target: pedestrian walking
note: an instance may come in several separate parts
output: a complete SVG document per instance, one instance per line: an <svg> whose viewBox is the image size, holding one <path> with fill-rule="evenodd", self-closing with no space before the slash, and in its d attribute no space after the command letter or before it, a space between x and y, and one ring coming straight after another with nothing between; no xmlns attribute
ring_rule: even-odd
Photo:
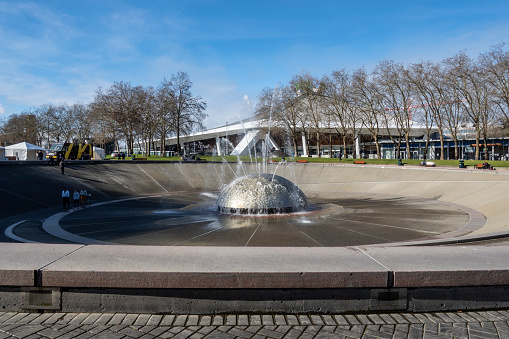
<svg viewBox="0 0 509 339"><path fill-rule="evenodd" d="M76 188L73 193L73 208L79 208L80 206L80 193L79 193Z"/></svg>
<svg viewBox="0 0 509 339"><path fill-rule="evenodd" d="M70 195L69 191L65 188L62 192L62 197L63 207L65 210L66 206L68 208L70 208L70 201L69 199Z"/></svg>
<svg viewBox="0 0 509 339"><path fill-rule="evenodd" d="M87 193L86 189L83 188L79 193L81 202L81 206L83 207L86 206L87 202L87 197L88 193Z"/></svg>
<svg viewBox="0 0 509 339"><path fill-rule="evenodd" d="M63 158L60 162L61 174L64 175L65 165L64 166L64 161Z"/></svg>

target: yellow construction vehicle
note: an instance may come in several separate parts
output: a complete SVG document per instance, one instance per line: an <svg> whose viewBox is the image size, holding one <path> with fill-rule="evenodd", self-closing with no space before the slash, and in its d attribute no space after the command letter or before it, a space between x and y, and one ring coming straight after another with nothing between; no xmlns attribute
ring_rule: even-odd
<svg viewBox="0 0 509 339"><path fill-rule="evenodd" d="M69 160L73 160L77 159L82 160L88 160L92 158L93 155L92 144L87 144L69 143L56 143L52 144L46 158L51 161L54 161L58 159Z"/></svg>

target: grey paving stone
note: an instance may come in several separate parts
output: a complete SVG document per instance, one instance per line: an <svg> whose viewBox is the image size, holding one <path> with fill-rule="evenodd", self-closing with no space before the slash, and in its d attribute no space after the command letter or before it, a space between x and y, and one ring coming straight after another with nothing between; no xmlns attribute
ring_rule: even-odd
<svg viewBox="0 0 509 339"><path fill-rule="evenodd" d="M160 323L163 317L163 315L159 315L155 314L153 315L151 315L146 325L149 326L158 326Z"/></svg>
<svg viewBox="0 0 509 339"><path fill-rule="evenodd" d="M1 314L0 319L0 323L6 323L8 320L9 319L13 317L18 314L15 312L5 312Z"/></svg>
<svg viewBox="0 0 509 339"><path fill-rule="evenodd" d="M205 316L201 316L199 323L200 326L210 326L212 322L212 317L207 315L203 315Z"/></svg>
<svg viewBox="0 0 509 339"><path fill-rule="evenodd" d="M226 333L232 328L234 327L232 326L218 326L217 328L218 330Z"/></svg>
<svg viewBox="0 0 509 339"><path fill-rule="evenodd" d="M370 335L376 338L379 338L392 339L393 334L386 333L379 330L373 330L367 327L363 334L363 337L365 337L365 335Z"/></svg>
<svg viewBox="0 0 509 339"><path fill-rule="evenodd" d="M448 324L440 324L439 329L439 333L442 334L448 335L452 337L456 337L463 338L468 337L468 332L467 328L456 327Z"/></svg>
<svg viewBox="0 0 509 339"><path fill-rule="evenodd" d="M224 339L235 338L235 336L219 330L220 329L216 328L214 330L204 337L204 338L209 339Z"/></svg>
<svg viewBox="0 0 509 339"><path fill-rule="evenodd" d="M45 327L41 325L22 325L24 324L16 326L16 325L10 327L10 328L2 326L0 327L0 331L9 333L21 338L25 337L38 332L45 329Z"/></svg>
<svg viewBox="0 0 509 339"><path fill-rule="evenodd" d="M114 315L107 324L110 325L114 325L121 324L123 320L127 315L128 314L123 313L116 313L118 314L114 314Z"/></svg>
<svg viewBox="0 0 509 339"><path fill-rule="evenodd" d="M294 325L292 326L299 325L299 323L298 318L294 315L287 315L286 317L288 325Z"/></svg>
<svg viewBox="0 0 509 339"><path fill-rule="evenodd" d="M345 336L349 338L362 338L362 333L360 333L348 330L338 327L333 333L339 336Z"/></svg>
<svg viewBox="0 0 509 339"><path fill-rule="evenodd" d="M363 333L366 327L366 325L352 325L351 327L350 325L350 330L354 332L361 333Z"/></svg>
<svg viewBox="0 0 509 339"><path fill-rule="evenodd" d="M270 315L262 315L262 324L266 326L274 325L274 321L272 316Z"/></svg>
<svg viewBox="0 0 509 339"><path fill-rule="evenodd" d="M397 331L408 332L409 330L410 324L406 323L407 324L403 323L399 324L399 323L395 325L395 331Z"/></svg>
<svg viewBox="0 0 509 339"><path fill-rule="evenodd" d="M498 322L494 322L494 324L498 331L507 332L509 333L509 324L505 321L496 321Z"/></svg>
<svg viewBox="0 0 509 339"><path fill-rule="evenodd" d="M498 333L495 326L491 327L487 326L480 326L476 324L468 324L468 327L469 331L473 330L485 333L494 334Z"/></svg>
<svg viewBox="0 0 509 339"><path fill-rule="evenodd" d="M424 329L427 333L428 332L438 333L440 324L436 323L428 323L424 324Z"/></svg>
<svg viewBox="0 0 509 339"><path fill-rule="evenodd" d="M249 317L246 315L238 315L237 318L237 325L242 326L248 326L249 324Z"/></svg>
<svg viewBox="0 0 509 339"><path fill-rule="evenodd" d="M169 330L169 326L160 326L156 327L152 330L148 333L157 337L161 335Z"/></svg>
<svg viewBox="0 0 509 339"><path fill-rule="evenodd" d="M382 320L382 319L379 315L375 314L368 314L367 316L370 321L374 324L380 324L378 325L386 324L384 320Z"/></svg>
<svg viewBox="0 0 509 339"><path fill-rule="evenodd" d="M448 316L444 313L435 313L434 315L441 319L442 319L443 324L444 323L453 323L454 321Z"/></svg>
<svg viewBox="0 0 509 339"><path fill-rule="evenodd" d="M350 325L359 325L361 324L359 320L353 315L346 315L344 316Z"/></svg>
<svg viewBox="0 0 509 339"><path fill-rule="evenodd" d="M185 326L194 326L198 325L199 317L198 315L189 315L185 324Z"/></svg>
<svg viewBox="0 0 509 339"><path fill-rule="evenodd" d="M139 317L139 314L127 314L123 320L122 319L122 324L125 325L133 325L138 317Z"/></svg>
<svg viewBox="0 0 509 339"><path fill-rule="evenodd" d="M273 330L270 330L265 327L262 327L257 333L257 335L265 336L269 338L283 338L284 334L277 332Z"/></svg>
<svg viewBox="0 0 509 339"><path fill-rule="evenodd" d="M224 324L224 320L223 316L219 315L214 315L212 321L212 325L217 326L222 326Z"/></svg>
<svg viewBox="0 0 509 339"><path fill-rule="evenodd" d="M101 316L103 314L99 313L91 313L90 315L83 320L82 324L87 325L91 325L95 323Z"/></svg>
<svg viewBox="0 0 509 339"><path fill-rule="evenodd" d="M93 339L117 339L126 338L124 334L119 333L107 330L105 331L100 333L93 336ZM58 339L60 339L59 337Z"/></svg>
<svg viewBox="0 0 509 339"><path fill-rule="evenodd" d="M161 321L159 326L171 326L173 324L175 317L175 315L164 315L164 316Z"/></svg>
<svg viewBox="0 0 509 339"><path fill-rule="evenodd" d="M403 314L401 314L404 318L408 320L409 323L413 323L419 324L423 323L412 314L406 313Z"/></svg>
<svg viewBox="0 0 509 339"><path fill-rule="evenodd" d="M395 313L391 313L390 316L395 320L397 324L402 324L409 323L409 321L405 319L402 315Z"/></svg>
<svg viewBox="0 0 509 339"><path fill-rule="evenodd" d="M464 319L466 320L464 321L471 322L475 322L479 321L477 319L472 317L466 313L461 312L457 312L459 313L455 313L459 316Z"/></svg>
<svg viewBox="0 0 509 339"><path fill-rule="evenodd" d="M114 314L112 313L104 313L96 320L95 324L100 325L105 325L113 318Z"/></svg>
<svg viewBox="0 0 509 339"><path fill-rule="evenodd" d="M29 323L36 318L40 316L40 314L36 313L31 313L16 322L20 324L27 324Z"/></svg>
<svg viewBox="0 0 509 339"><path fill-rule="evenodd" d="M263 326L257 325L252 325L247 327L243 330L245 330L254 334L258 332L262 327Z"/></svg>
<svg viewBox="0 0 509 339"><path fill-rule="evenodd" d="M137 318L133 325L136 326L145 326L150 318L151 315L147 314L140 314Z"/></svg>
<svg viewBox="0 0 509 339"><path fill-rule="evenodd" d="M323 320L320 315L310 315L310 318L313 325L325 325L325 324Z"/></svg>
<svg viewBox="0 0 509 339"><path fill-rule="evenodd" d="M445 313L448 317L452 319L454 323L458 323L459 322L464 323L468 322L463 318L461 317L456 313L452 313L446 312L448 313Z"/></svg>
<svg viewBox="0 0 509 339"><path fill-rule="evenodd" d="M232 314L225 316L225 325L232 326L236 326L237 324L237 322L236 315L230 315Z"/></svg>
<svg viewBox="0 0 509 339"><path fill-rule="evenodd" d="M285 334L290 330L291 326L285 325L280 325L282 326L278 326L273 330L280 333Z"/></svg>
<svg viewBox="0 0 509 339"><path fill-rule="evenodd" d="M298 319L301 325L307 326L312 324L311 319L306 315L298 315Z"/></svg>
<svg viewBox="0 0 509 339"><path fill-rule="evenodd" d="M50 313L44 313L46 314L42 314L38 317L33 319L30 323L31 324L41 324L51 317L53 315Z"/></svg>
<svg viewBox="0 0 509 339"><path fill-rule="evenodd" d="M466 314L467 314L478 321L479 322L488 321L488 319L487 319L478 313L476 312L466 312Z"/></svg>
<svg viewBox="0 0 509 339"><path fill-rule="evenodd" d="M400 330L395 330L394 334L393 335L393 339L405 339L410 338L408 332L398 331ZM414 339L418 339L416 338L411 338ZM421 337L418 338L422 338L422 335Z"/></svg>
<svg viewBox="0 0 509 339"><path fill-rule="evenodd" d="M3 323L19 323L23 318L27 317L30 313L18 313L12 317L5 322Z"/></svg>
<svg viewBox="0 0 509 339"><path fill-rule="evenodd" d="M380 329L381 332L393 334L395 330L395 326L393 325L382 325L381 324Z"/></svg>
<svg viewBox="0 0 509 339"><path fill-rule="evenodd" d="M485 311L489 314L497 318L498 319L493 321L508 321L509 319L508 317L502 314L497 311Z"/></svg>
<svg viewBox="0 0 509 339"><path fill-rule="evenodd" d="M322 315L322 318L325 325L329 325L336 326L337 324L333 317L330 315Z"/></svg>
<svg viewBox="0 0 509 339"><path fill-rule="evenodd" d="M250 325L261 325L262 323L261 316L259 315L251 315L249 316L250 320Z"/></svg>
<svg viewBox="0 0 509 339"><path fill-rule="evenodd" d="M274 315L274 323L277 325L286 325L287 323L285 318L284 315L279 314L275 314L277 315Z"/></svg>
<svg viewBox="0 0 509 339"><path fill-rule="evenodd" d="M444 321L440 318L434 315L435 314L427 313L422 314L427 317L432 321L435 323L443 323Z"/></svg>
<svg viewBox="0 0 509 339"><path fill-rule="evenodd" d="M502 315L508 320L509 320L509 311L505 310L499 310L496 312Z"/></svg>
<svg viewBox="0 0 509 339"><path fill-rule="evenodd" d="M433 321L427 317L421 314L414 314L415 318L420 322L424 324L427 323L433 323Z"/></svg>
<svg viewBox="0 0 509 339"><path fill-rule="evenodd" d="M338 325L350 325L346 318L342 315L333 315L333 317Z"/></svg>
<svg viewBox="0 0 509 339"><path fill-rule="evenodd" d="M45 328L41 330L36 333L40 335L42 335L41 336L53 339L61 336L66 333L64 333L58 330L51 328Z"/></svg>
<svg viewBox="0 0 509 339"><path fill-rule="evenodd" d="M285 339L296 339L300 337L303 332L303 330L301 330L297 329L293 327L282 337Z"/></svg>
<svg viewBox="0 0 509 339"><path fill-rule="evenodd" d="M252 338L254 334L243 329L241 329L237 327L233 327L226 333L233 335L237 337L244 338Z"/></svg>
<svg viewBox="0 0 509 339"><path fill-rule="evenodd" d="M359 314L355 317L359 320L360 323L364 325L369 325L374 323L367 317L368 316L363 314Z"/></svg>
<svg viewBox="0 0 509 339"><path fill-rule="evenodd" d="M398 322L393 318L392 318L390 314L379 314L380 318L387 324L395 324Z"/></svg>
<svg viewBox="0 0 509 339"><path fill-rule="evenodd" d="M476 313L483 317L489 321L496 321L501 320L490 312L482 311L476 311L478 312L473 312Z"/></svg>

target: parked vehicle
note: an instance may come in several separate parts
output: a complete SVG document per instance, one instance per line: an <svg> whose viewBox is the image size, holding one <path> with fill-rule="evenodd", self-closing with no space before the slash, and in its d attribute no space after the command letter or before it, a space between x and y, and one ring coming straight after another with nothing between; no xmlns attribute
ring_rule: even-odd
<svg viewBox="0 0 509 339"><path fill-rule="evenodd" d="M51 161L54 161L58 159L71 160L79 159L80 160L90 160L93 154L92 144L64 143L53 143L50 148L49 152L47 154L46 158Z"/></svg>

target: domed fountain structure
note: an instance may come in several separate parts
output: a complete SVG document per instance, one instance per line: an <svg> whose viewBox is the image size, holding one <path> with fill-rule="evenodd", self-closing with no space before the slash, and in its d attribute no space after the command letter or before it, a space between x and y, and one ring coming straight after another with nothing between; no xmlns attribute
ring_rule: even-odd
<svg viewBox="0 0 509 339"><path fill-rule="evenodd" d="M216 203L218 211L222 213L255 214L275 214L290 213L305 210L307 206L307 199L303 192L292 182L280 176L263 173L261 174L253 174L236 179L221 192Z"/></svg>

